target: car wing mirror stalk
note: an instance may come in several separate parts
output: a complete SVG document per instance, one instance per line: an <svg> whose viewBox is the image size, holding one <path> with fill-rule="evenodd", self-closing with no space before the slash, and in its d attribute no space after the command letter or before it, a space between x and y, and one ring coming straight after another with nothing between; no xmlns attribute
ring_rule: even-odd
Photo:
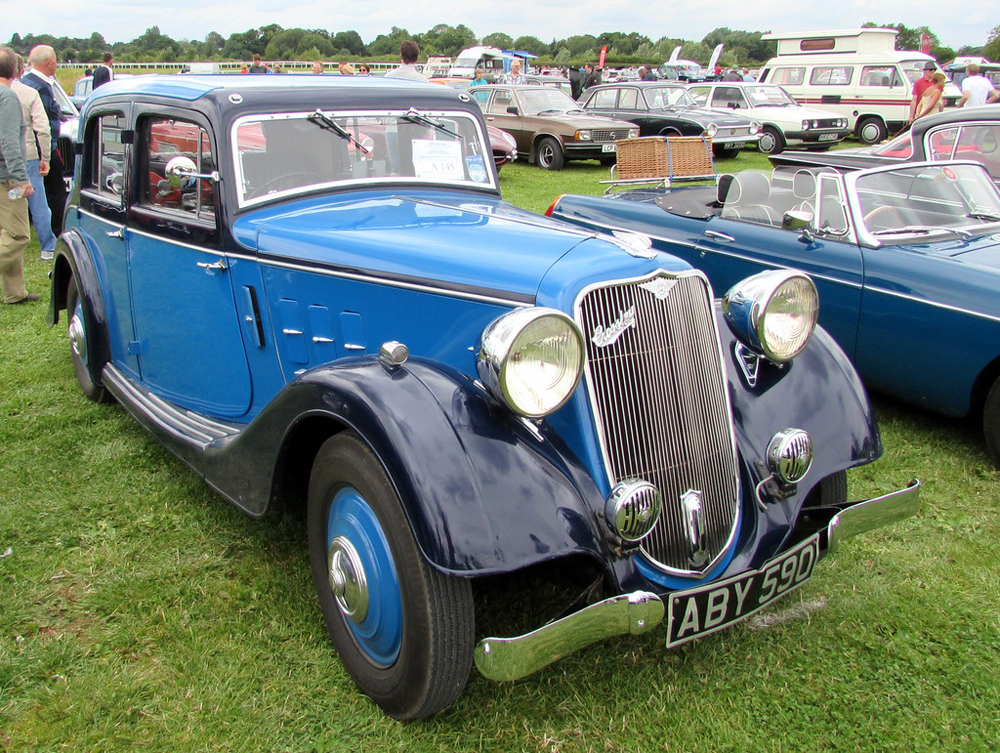
<svg viewBox="0 0 1000 753"><path fill-rule="evenodd" d="M221 179L219 171L214 171L207 173L197 173L197 167L192 159L186 156L177 156L170 159L165 170L167 179L172 187L179 188L185 179L198 179L209 180L217 184Z"/></svg>

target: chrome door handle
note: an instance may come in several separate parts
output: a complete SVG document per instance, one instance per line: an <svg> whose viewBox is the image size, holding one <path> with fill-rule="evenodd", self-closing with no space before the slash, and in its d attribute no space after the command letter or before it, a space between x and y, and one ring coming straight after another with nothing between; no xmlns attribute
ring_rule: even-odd
<svg viewBox="0 0 1000 753"><path fill-rule="evenodd" d="M197 266L205 270L209 274L216 270L220 271L224 271L228 269L228 266L225 260L220 259L219 261L213 263L203 262L198 262Z"/></svg>
<svg viewBox="0 0 1000 753"><path fill-rule="evenodd" d="M124 226L118 229L113 231L106 231L106 235L107 237L123 239L124 237Z"/></svg>
<svg viewBox="0 0 1000 753"><path fill-rule="evenodd" d="M727 234L712 230L705 230L704 235L719 242L734 242L735 238Z"/></svg>

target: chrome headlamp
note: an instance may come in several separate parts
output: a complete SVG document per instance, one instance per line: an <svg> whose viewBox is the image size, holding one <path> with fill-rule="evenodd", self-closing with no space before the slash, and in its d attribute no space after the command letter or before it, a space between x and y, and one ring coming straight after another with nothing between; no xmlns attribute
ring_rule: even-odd
<svg viewBox="0 0 1000 753"><path fill-rule="evenodd" d="M588 141L592 140L592 132L589 130L579 130L575 132L575 140L582 141Z"/></svg>
<svg viewBox="0 0 1000 753"><path fill-rule="evenodd" d="M717 134L718 130L718 126L714 123L710 123L705 130L706 130L706 135L711 138Z"/></svg>
<svg viewBox="0 0 1000 753"><path fill-rule="evenodd" d="M498 400L521 416L536 418L551 414L567 401L575 389L582 375L585 354L583 337L577 325L570 317L555 309L534 307L515 310L496 319L484 329L476 369L487 390Z"/></svg>
<svg viewBox="0 0 1000 753"><path fill-rule="evenodd" d="M784 362L793 358L805 347L812 335L818 319L818 296L814 283L807 275L789 270L770 270L744 279L729 290L723 299L723 310L730 328L747 346L775 362Z"/></svg>
<svg viewBox="0 0 1000 753"><path fill-rule="evenodd" d="M749 133L750 135L754 135L758 133L762 130L762 124L756 121L752 121Z"/></svg>

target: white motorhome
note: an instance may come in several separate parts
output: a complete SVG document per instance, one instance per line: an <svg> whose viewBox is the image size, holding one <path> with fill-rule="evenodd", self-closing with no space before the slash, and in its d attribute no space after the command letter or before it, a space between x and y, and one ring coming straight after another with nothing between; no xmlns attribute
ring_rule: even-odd
<svg viewBox="0 0 1000 753"><path fill-rule="evenodd" d="M455 59L449 71L449 75L454 77L473 78L475 69L478 67L483 68L486 80L492 82L498 80L505 72L504 58L505 54L501 49L489 46L475 46L463 50Z"/></svg>
<svg viewBox="0 0 1000 753"><path fill-rule="evenodd" d="M802 104L821 107L846 116L855 136L865 144L878 143L903 127L909 118L913 83L921 76L926 63L933 62L937 71L941 69L931 56L915 51L894 50L897 29L887 28L859 28L853 29L763 34L762 39L777 41L777 55L769 60L760 73L759 81L780 85ZM953 106L962 93L952 84L947 82L943 98L946 106Z"/></svg>

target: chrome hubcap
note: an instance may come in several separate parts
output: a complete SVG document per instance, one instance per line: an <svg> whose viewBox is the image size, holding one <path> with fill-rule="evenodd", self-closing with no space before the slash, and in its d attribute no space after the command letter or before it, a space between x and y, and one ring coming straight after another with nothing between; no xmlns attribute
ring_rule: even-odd
<svg viewBox="0 0 1000 753"><path fill-rule="evenodd" d="M79 315L74 314L68 326L68 335L74 354L82 361L86 362L87 352L86 338L84 326Z"/></svg>
<svg viewBox="0 0 1000 753"><path fill-rule="evenodd" d="M368 615L369 599L368 584L360 557L354 545L345 537L339 536L333 540L328 553L329 581L331 589L343 614L356 623L362 623Z"/></svg>

